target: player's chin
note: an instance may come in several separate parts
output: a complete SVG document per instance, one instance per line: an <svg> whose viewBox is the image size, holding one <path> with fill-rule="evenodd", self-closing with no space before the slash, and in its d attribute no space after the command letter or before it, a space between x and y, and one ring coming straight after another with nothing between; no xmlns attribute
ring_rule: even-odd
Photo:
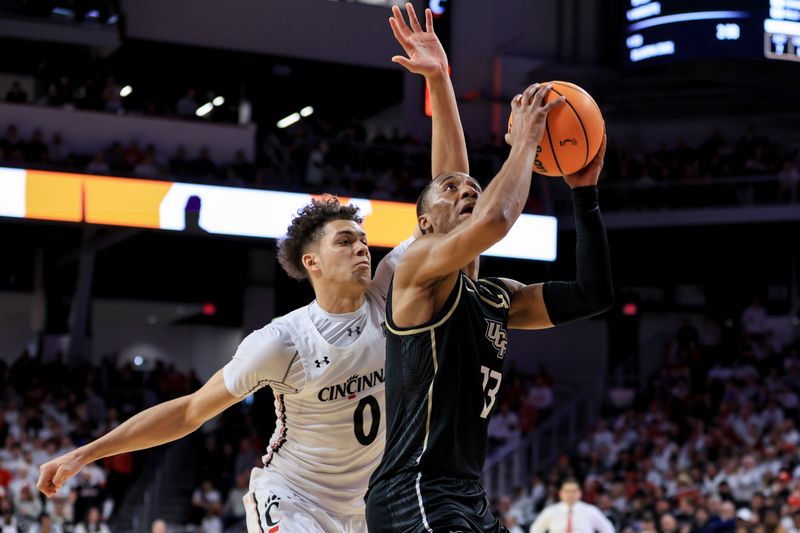
<svg viewBox="0 0 800 533"><path fill-rule="evenodd" d="M362 271L357 271L353 273L353 277L355 281L362 284L367 285L372 281L371 271L367 268L366 272Z"/></svg>

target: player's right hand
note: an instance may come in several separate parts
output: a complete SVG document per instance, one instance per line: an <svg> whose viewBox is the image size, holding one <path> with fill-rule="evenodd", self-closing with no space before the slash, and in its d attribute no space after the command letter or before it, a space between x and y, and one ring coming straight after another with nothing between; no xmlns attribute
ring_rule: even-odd
<svg viewBox="0 0 800 533"><path fill-rule="evenodd" d="M546 118L548 113L564 103L564 97L562 96L543 105L545 98L552 88L552 84L543 85L537 83L528 87L525 92L514 97L511 103L513 125L505 136L506 142L512 146L519 144L529 144L535 149L539 144L546 127Z"/></svg>
<svg viewBox="0 0 800 533"><path fill-rule="evenodd" d="M77 461L70 452L52 460L40 466L40 475L36 488L49 498L56 494L56 493L67 480L79 472L84 465Z"/></svg>

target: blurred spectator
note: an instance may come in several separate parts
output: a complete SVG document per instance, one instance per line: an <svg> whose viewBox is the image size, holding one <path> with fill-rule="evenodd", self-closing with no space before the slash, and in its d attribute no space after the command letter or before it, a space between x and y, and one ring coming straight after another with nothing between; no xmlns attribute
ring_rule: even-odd
<svg viewBox="0 0 800 533"><path fill-rule="evenodd" d="M188 177L191 173L191 169L185 147L179 146L174 155L169 161L169 169L173 179L177 179L179 180Z"/></svg>
<svg viewBox="0 0 800 533"><path fill-rule="evenodd" d="M199 152L198 157L189 163L192 174L202 179L206 179L213 178L217 173L217 167L210 157L209 149L206 147L202 147Z"/></svg>
<svg viewBox="0 0 800 533"><path fill-rule="evenodd" d="M518 415L510 409L508 401L503 401L498 412L494 414L490 420L488 427L488 437L490 446L500 446L518 439L521 434Z"/></svg>
<svg viewBox="0 0 800 533"><path fill-rule="evenodd" d="M179 117L188 118L195 118L198 107L198 103L196 99L196 92L194 88L189 88L184 96L179 99L176 104L176 113Z"/></svg>
<svg viewBox="0 0 800 533"><path fill-rule="evenodd" d="M104 104L104 109L110 112L117 113L123 111L122 104L121 88L113 77L107 77L104 88L102 92L102 97Z"/></svg>
<svg viewBox="0 0 800 533"><path fill-rule="evenodd" d="M223 524L225 528L229 527L238 522L244 520L245 516L244 498L249 490L249 478L250 474L249 470L237 470L236 481L236 485L230 489L223 511Z"/></svg>
<svg viewBox="0 0 800 533"><path fill-rule="evenodd" d="M74 529L74 533L111 533L110 529L101 519L101 514L97 507L90 507L87 512L85 519L77 524Z"/></svg>
<svg viewBox="0 0 800 533"><path fill-rule="evenodd" d="M152 524L151 529L151 533L168 533L167 525L165 521L160 519L156 519Z"/></svg>
<svg viewBox="0 0 800 533"><path fill-rule="evenodd" d="M144 158L144 153L141 149L138 140L132 138L122 153L124 167L129 170L135 168Z"/></svg>
<svg viewBox="0 0 800 533"><path fill-rule="evenodd" d="M787 202L794 202L798 200L798 184L800 184L800 172L797 167L792 161L787 159L784 163L778 175L779 189L779 194L782 201Z"/></svg>
<svg viewBox="0 0 800 533"><path fill-rule="evenodd" d="M0 500L0 533L19 533L17 517L14 514L14 510L11 504L7 499Z"/></svg>
<svg viewBox="0 0 800 533"><path fill-rule="evenodd" d="M34 132L30 140L25 147L25 159L30 162L40 162L48 160L48 148L44 140L44 135L41 129L37 128Z"/></svg>
<svg viewBox="0 0 800 533"><path fill-rule="evenodd" d="M767 331L767 314L765 309L758 298L754 297L751 303L743 312L741 316L742 325L745 333L758 338L763 338Z"/></svg>
<svg viewBox="0 0 800 533"><path fill-rule="evenodd" d="M62 164L69 164L71 156L71 149L64 141L62 135L59 133L55 133L48 148L48 158L51 163Z"/></svg>
<svg viewBox="0 0 800 533"><path fill-rule="evenodd" d="M16 161L22 161L24 158L24 144L15 125L9 125L6 129L5 136L0 141L0 147L3 151L7 160Z"/></svg>
<svg viewBox="0 0 800 533"><path fill-rule="evenodd" d="M545 378L541 376L536 376L533 382L533 386L529 389L527 399L528 403L538 412L541 418L548 416L552 409L554 398L552 387L546 383Z"/></svg>
<svg viewBox="0 0 800 533"><path fill-rule="evenodd" d="M6 95L6 101L10 103L25 103L28 101L28 97L27 93L23 90L20 81L14 81Z"/></svg>
<svg viewBox="0 0 800 533"><path fill-rule="evenodd" d="M222 499L219 491L215 489L210 480L204 480L198 488L194 492L192 496L191 502L194 509L195 521L199 522L202 517L205 517L215 509L221 508L222 503Z"/></svg>
<svg viewBox="0 0 800 533"><path fill-rule="evenodd" d="M31 525L27 533L63 533L64 530L60 524L54 522L52 518L47 514L41 514L37 523Z"/></svg>
<svg viewBox="0 0 800 533"><path fill-rule="evenodd" d="M531 533L557 532L578 533L614 533L614 526L597 507L580 501L581 497L581 491L578 482L572 479L566 479L561 485L559 493L560 503L545 508L537 518L530 529ZM661 533L674 533L674 531L664 531Z"/></svg>
<svg viewBox="0 0 800 533"><path fill-rule="evenodd" d="M87 166L85 170L89 173L94 174L98 174L102 175L110 173L111 169L105 159L105 156L103 152L97 152L91 162Z"/></svg>
<svg viewBox="0 0 800 533"><path fill-rule="evenodd" d="M222 507L218 504L213 504L208 510L202 520L200 529L202 533L223 533L223 523L219 515Z"/></svg>
<svg viewBox="0 0 800 533"><path fill-rule="evenodd" d="M58 79L58 81L49 85L47 101L49 105L59 107L68 107L72 105L73 101L73 89L70 81L67 76L63 76Z"/></svg>
<svg viewBox="0 0 800 533"><path fill-rule="evenodd" d="M150 155L144 155L144 157L133 167L132 174L137 177L156 178L160 176L160 170Z"/></svg>

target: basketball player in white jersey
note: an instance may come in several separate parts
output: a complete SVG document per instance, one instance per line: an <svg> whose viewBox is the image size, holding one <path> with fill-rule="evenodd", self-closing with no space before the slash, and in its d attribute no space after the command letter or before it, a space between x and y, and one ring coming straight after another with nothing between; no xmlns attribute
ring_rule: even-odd
<svg viewBox="0 0 800 533"><path fill-rule="evenodd" d="M144 410L97 440L42 465L37 488L49 497L82 467L101 458L125 452L139 450L177 440L259 388L269 384L275 395L277 426L264 457L264 467L252 471L250 491L245 497L249 533L366 532L363 500L370 475L381 459L385 440L384 383L385 340L382 331L386 297L396 262L412 239L392 250L378 267L372 280L370 255L356 207L340 205L334 197L323 198L301 209L279 244L278 260L291 277L311 280L316 300L250 334L240 345L232 360L197 392ZM468 173L466 148L444 50L433 32L431 11L426 11L426 31L421 28L411 5L407 5L410 27L395 6L390 26L409 57L397 56L391 59L411 71L425 76L429 84L433 109L432 176L448 172Z"/></svg>

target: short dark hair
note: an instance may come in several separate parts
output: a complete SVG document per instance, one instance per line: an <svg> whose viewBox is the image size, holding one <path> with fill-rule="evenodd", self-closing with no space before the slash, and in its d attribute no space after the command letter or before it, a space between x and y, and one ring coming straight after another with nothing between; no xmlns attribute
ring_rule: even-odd
<svg viewBox="0 0 800 533"><path fill-rule="evenodd" d="M277 247L277 254L280 265L291 278L298 280L308 279L308 274L302 262L302 257L310 245L317 242L325 225L329 222L335 220L349 220L361 225L362 219L358 214L359 208L352 205L343 206L335 196L327 195L301 208L290 224L284 237L278 240Z"/></svg>
<svg viewBox="0 0 800 533"><path fill-rule="evenodd" d="M436 180L436 177L432 180L428 181L424 188L419 195L416 202L416 212L417 218L423 215L426 211L428 206L427 203L427 195L429 191L432 187Z"/></svg>
<svg viewBox="0 0 800 533"><path fill-rule="evenodd" d="M577 479L573 477L569 477L562 479L562 480L558 488L563 489L565 485L572 484L573 484L577 486L579 490L581 489L581 485L579 481Z"/></svg>

